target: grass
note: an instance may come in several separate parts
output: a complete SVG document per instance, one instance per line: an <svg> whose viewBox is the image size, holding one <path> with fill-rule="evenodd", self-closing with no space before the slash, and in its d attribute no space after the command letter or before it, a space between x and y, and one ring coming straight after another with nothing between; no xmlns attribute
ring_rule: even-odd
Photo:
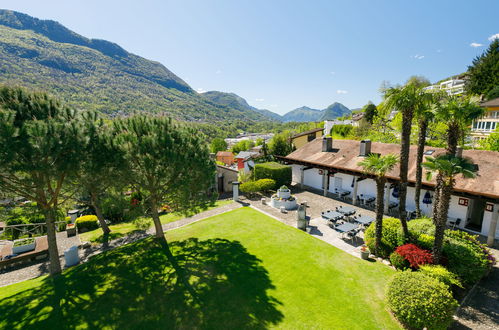
<svg viewBox="0 0 499 330"><path fill-rule="evenodd" d="M122 222L114 225L110 225L111 232L107 240L112 240L128 235L132 234L138 230L133 222ZM103 243L104 241L103 231L99 228L94 230L79 234L81 242ZM185 215L177 213L168 213L160 216L161 223L165 224L179 220L185 217ZM201 209L197 210L198 213L201 212L227 205L233 202L232 200L216 200L213 204ZM195 215L193 214L195 213L187 215L190 216Z"/></svg>
<svg viewBox="0 0 499 330"><path fill-rule="evenodd" d="M0 292L0 328L55 328L62 323L72 328L248 328L317 329L400 329L400 325L391 317L384 299L385 285L395 271L379 263L363 261L307 234L285 225L253 209L241 208L167 232L169 250L152 239L145 239L96 256L86 263L68 270L54 278L43 277L2 288Z"/></svg>

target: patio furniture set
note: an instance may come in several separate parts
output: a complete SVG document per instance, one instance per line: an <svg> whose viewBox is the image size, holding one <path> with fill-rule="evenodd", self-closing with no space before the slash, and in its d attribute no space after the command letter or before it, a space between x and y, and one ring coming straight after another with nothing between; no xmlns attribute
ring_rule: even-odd
<svg viewBox="0 0 499 330"><path fill-rule="evenodd" d="M334 210L328 210L322 213L322 218L327 220L329 226L333 229L340 233L342 238L352 240L356 239L358 234L363 231L366 227L374 221L374 218L366 215L356 214L355 208L347 206L341 206L343 207L338 207Z"/></svg>

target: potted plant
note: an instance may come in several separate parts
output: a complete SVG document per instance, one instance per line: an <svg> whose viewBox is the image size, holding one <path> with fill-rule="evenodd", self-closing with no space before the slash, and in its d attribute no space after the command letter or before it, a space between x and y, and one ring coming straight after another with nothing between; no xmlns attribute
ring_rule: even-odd
<svg viewBox="0 0 499 330"><path fill-rule="evenodd" d="M27 238L23 239L15 240L12 249L12 253L14 254L18 254L34 250L36 246L36 243L35 238Z"/></svg>
<svg viewBox="0 0 499 330"><path fill-rule="evenodd" d="M367 246L366 245L362 245L360 249L361 258L364 260L368 260L370 253L370 252Z"/></svg>
<svg viewBox="0 0 499 330"><path fill-rule="evenodd" d="M69 223L71 224L67 224L66 227L67 237L75 236L76 234L76 225L73 223Z"/></svg>

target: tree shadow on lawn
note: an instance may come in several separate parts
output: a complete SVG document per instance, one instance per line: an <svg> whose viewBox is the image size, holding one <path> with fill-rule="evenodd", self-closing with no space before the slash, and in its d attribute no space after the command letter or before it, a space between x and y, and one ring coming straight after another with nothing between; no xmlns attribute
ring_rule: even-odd
<svg viewBox="0 0 499 330"><path fill-rule="evenodd" d="M268 290L274 289L267 272L259 259L249 253L239 242L222 239L212 239L203 241L193 238L169 244L171 254L164 249L164 243L148 238L96 256L86 263L69 270L61 275L43 280L41 285L6 298L0 302L0 328L73 328L84 325L93 328L109 327L114 328L241 328L264 329L283 320L283 315L277 308L281 303L268 294Z"/></svg>

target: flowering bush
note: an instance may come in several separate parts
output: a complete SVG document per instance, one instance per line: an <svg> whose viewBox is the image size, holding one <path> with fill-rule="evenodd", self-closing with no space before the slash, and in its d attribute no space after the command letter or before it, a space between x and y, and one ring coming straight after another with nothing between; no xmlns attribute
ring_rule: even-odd
<svg viewBox="0 0 499 330"><path fill-rule="evenodd" d="M398 247L395 251L397 253L409 262L410 266L414 269L418 269L420 265L429 264L433 264L433 259L432 255L429 251L422 249L417 246L413 244L406 244Z"/></svg>
<svg viewBox="0 0 499 330"><path fill-rule="evenodd" d="M409 328L420 329L446 329L452 321L452 316L458 305L456 300L453 297L447 285L438 280L419 271L416 272L406 271L395 274L389 286L387 293L387 299L390 308L398 319Z"/></svg>

